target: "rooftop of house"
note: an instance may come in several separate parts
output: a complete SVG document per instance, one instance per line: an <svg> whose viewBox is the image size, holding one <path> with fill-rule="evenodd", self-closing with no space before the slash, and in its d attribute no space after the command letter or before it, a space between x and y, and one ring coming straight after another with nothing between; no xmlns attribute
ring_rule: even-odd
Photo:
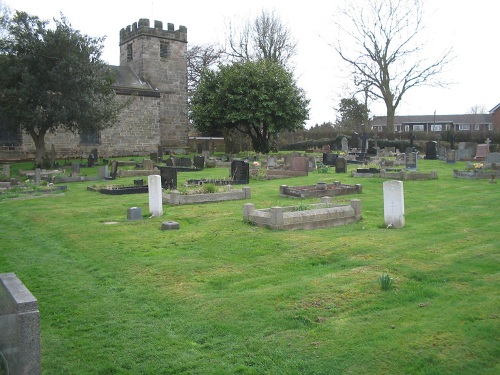
<svg viewBox="0 0 500 375"><path fill-rule="evenodd" d="M417 115L399 116L395 116L394 123L395 124L414 123L419 124L423 123L430 124L436 123L437 124L449 123L458 124L488 124L492 123L492 116L491 112L486 114L482 114L440 115ZM386 125L387 121L387 116L376 116L371 120L371 125Z"/></svg>

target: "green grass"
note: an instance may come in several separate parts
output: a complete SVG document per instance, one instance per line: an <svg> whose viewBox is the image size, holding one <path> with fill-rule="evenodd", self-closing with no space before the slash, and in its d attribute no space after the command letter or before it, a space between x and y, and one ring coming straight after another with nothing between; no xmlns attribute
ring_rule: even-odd
<svg viewBox="0 0 500 375"><path fill-rule="evenodd" d="M483 180L453 179L452 169L465 169L465 163L450 165L440 161L419 160L420 171L438 170L438 181L404 181L406 224L403 229L384 229L382 179L372 178L354 179L349 174L311 173L307 177L267 181L250 181L252 199L192 206L164 206L164 217L127 222L126 208L137 206L148 212L148 195L109 196L85 190L96 182L69 184L64 196L0 201L0 272L15 272L40 302L43 373L50 374L492 374L500 373L499 316L499 218L500 185ZM333 200L346 203L351 197L362 199L363 221L345 226L307 231L278 232L250 225L242 220L242 204L252 202L258 208L318 201L313 199L296 200L279 197L279 185L309 185L321 181L363 185L362 195L340 197ZM179 183L191 178L228 178L229 169L220 168L178 174ZM378 280L381 274L389 274L394 283L388 291L382 291ZM179 231L160 231L162 221L179 221ZM132 184L132 179L119 179L119 183Z"/></svg>

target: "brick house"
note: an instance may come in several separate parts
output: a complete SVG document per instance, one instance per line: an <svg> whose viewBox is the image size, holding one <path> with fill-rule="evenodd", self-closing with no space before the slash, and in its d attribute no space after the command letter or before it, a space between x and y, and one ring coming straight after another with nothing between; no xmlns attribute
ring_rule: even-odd
<svg viewBox="0 0 500 375"><path fill-rule="evenodd" d="M185 153L188 148L188 131L189 127L188 112L187 77L187 29L183 25L174 31L174 25L169 23L165 31L161 21L155 21L152 28L148 19L142 19L120 31L120 66L111 66L116 75L114 89L118 100L130 102L120 114L117 122L113 127L89 134L76 134L60 130L55 134L47 134L45 141L47 150L54 148L58 157L87 155L96 147L100 155L108 157L117 156L142 155L157 152L159 147L165 152ZM0 159L30 159L34 157L34 144L30 136L22 132L9 132L0 130Z"/></svg>

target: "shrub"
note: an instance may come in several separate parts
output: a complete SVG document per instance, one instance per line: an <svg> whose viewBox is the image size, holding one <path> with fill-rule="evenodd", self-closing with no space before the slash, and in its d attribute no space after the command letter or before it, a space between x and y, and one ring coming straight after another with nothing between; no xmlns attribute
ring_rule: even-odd
<svg viewBox="0 0 500 375"><path fill-rule="evenodd" d="M387 274L385 273L380 276L379 277L379 283L382 291L383 290L388 290L392 287L393 283L393 279Z"/></svg>

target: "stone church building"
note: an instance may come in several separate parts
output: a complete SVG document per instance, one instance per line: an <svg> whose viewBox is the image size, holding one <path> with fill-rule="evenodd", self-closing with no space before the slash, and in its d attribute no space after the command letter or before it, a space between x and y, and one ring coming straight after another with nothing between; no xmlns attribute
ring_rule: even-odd
<svg viewBox="0 0 500 375"><path fill-rule="evenodd" d="M188 131L189 127L188 112L187 77L187 28L181 25L176 31L173 24L168 23L165 30L161 21L155 21L152 28L149 19L142 19L120 31L120 66L111 66L116 75L114 87L118 101L128 101L128 105L120 114L117 122L114 126L95 133L77 134L60 130L54 135L48 134L45 140L47 152L54 148L58 157L88 156L93 149L97 149L100 156L111 157L116 156L147 155L152 152L165 152L185 153L188 149ZM28 134L18 132L18 134L0 134L0 159L30 159L34 157L34 143Z"/></svg>

